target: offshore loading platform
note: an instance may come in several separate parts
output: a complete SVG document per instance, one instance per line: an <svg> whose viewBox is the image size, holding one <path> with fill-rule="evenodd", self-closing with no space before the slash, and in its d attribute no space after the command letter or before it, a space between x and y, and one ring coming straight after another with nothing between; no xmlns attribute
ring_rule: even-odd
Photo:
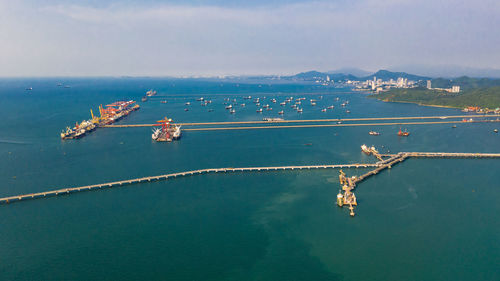
<svg viewBox="0 0 500 281"><path fill-rule="evenodd" d="M339 181L342 189L337 196L336 200L336 204L341 207L349 205L350 215L355 217L354 207L357 206L357 202L354 190L357 185L368 178L377 174L385 169L389 169L395 165L404 161L409 158L500 158L500 153L458 153L436 152L402 152L395 154L378 154L374 156L384 159L375 163L357 164L340 164L318 165L259 167L229 168L221 168L205 169L173 173L156 176L145 177L112 182L77 187L57 189L48 191L11 196L0 198L0 204L6 204L10 203L56 196L73 194L79 192L90 191L135 184L146 183L164 180L172 180L178 177L182 177L214 173L243 172L255 172L297 170L324 169L374 168L374 169L359 176L347 177L344 172L340 169Z"/></svg>

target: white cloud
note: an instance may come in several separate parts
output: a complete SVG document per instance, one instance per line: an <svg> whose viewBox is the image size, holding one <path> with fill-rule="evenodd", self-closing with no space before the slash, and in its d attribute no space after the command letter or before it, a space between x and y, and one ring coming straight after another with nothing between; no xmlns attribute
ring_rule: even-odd
<svg viewBox="0 0 500 281"><path fill-rule="evenodd" d="M496 51L500 38L491 27L500 25L500 4L492 0L471 3L452 0L430 1L391 0L387 1L366 0L354 1L345 0L296 3L287 5L241 7L166 5L147 6L135 4L114 4L98 8L90 6L62 4L42 7L0 1L0 76L12 73L19 75L175 75L198 74L271 73L289 73L310 69L329 69L345 66L354 66L374 69L387 66L416 63L459 64L480 67L494 67L500 63L500 54Z"/></svg>

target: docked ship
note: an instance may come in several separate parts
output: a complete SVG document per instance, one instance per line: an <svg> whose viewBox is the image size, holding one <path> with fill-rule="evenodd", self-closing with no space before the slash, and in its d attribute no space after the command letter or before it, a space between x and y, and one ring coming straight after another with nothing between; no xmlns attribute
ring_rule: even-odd
<svg viewBox="0 0 500 281"><path fill-rule="evenodd" d="M75 124L73 128L68 127L60 133L61 139L75 139L80 138L99 127L111 124L121 119L129 114L134 111L140 108L137 104L134 105L135 101L131 100L129 101L120 101L107 105L105 109L101 104L99 107L100 117L95 116L92 110L90 110L91 115L91 119L80 122Z"/></svg>
<svg viewBox="0 0 500 281"><path fill-rule="evenodd" d="M75 139L83 137L87 133L92 131L96 129L96 125L92 120L84 120L80 123L76 123L74 127L72 128L68 127L60 133L61 139Z"/></svg>
<svg viewBox="0 0 500 281"><path fill-rule="evenodd" d="M152 139L158 142L171 142L172 140L176 140L180 138L181 136L181 126L179 125L172 124L172 119L168 119L165 117L166 118L158 121L157 122L156 126L161 126L161 128L157 128L153 130L152 137Z"/></svg>
<svg viewBox="0 0 500 281"><path fill-rule="evenodd" d="M381 134L380 133L375 131L371 131L370 130L369 135L377 136Z"/></svg>
<svg viewBox="0 0 500 281"><path fill-rule="evenodd" d="M374 154L378 154L379 153L374 146L370 147L369 147L364 144L361 147L362 152L363 152L368 155Z"/></svg>

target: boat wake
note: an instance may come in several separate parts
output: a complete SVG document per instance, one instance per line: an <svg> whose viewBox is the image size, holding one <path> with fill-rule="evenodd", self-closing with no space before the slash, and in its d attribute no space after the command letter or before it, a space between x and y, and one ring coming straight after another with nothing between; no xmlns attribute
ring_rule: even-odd
<svg viewBox="0 0 500 281"><path fill-rule="evenodd" d="M33 144L33 143L21 141L13 140L0 139L0 144L9 144L24 145L28 145Z"/></svg>

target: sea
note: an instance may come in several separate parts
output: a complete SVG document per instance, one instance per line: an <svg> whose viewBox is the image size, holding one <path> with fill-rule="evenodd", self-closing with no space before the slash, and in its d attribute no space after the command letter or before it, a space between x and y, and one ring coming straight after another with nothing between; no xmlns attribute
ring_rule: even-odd
<svg viewBox="0 0 500 281"><path fill-rule="evenodd" d="M358 201L355 217L350 217L347 208L336 207L335 200L339 190L338 169L207 174L0 205L0 280L342 280L347 281L500 280L500 159L409 159L359 184L355 191ZM377 101L351 89L311 84L249 79L231 80L116 77L111 78L0 78L0 197L206 168L368 163L377 161L361 152L360 145L373 145L382 152L418 151L427 152L500 152L500 135L493 132L499 123L459 123L455 129L449 124L267 129L259 130L184 131L180 140L169 143L157 143L151 139L151 127L121 128L101 128L78 140L60 140L60 130L90 117L90 108L96 115L100 106L119 100L136 100L141 108L115 124L151 124L167 116L176 122L259 121L266 117L303 119L462 115L461 110ZM289 97L305 97L302 114L278 104ZM259 97L262 104L270 104L272 111L256 112L257 106L245 96ZM141 97L150 89L157 90L157 96L141 103ZM368 169L344 169L348 176L361 175ZM237 104L233 115L225 109L225 99ZM397 137L400 127L411 132L409 137ZM200 106L199 97L213 101L207 106ZM370 129L380 132L380 136L369 136ZM320 111L330 105L335 105L334 110ZM317 106L311 106L309 99L316 99Z"/></svg>

